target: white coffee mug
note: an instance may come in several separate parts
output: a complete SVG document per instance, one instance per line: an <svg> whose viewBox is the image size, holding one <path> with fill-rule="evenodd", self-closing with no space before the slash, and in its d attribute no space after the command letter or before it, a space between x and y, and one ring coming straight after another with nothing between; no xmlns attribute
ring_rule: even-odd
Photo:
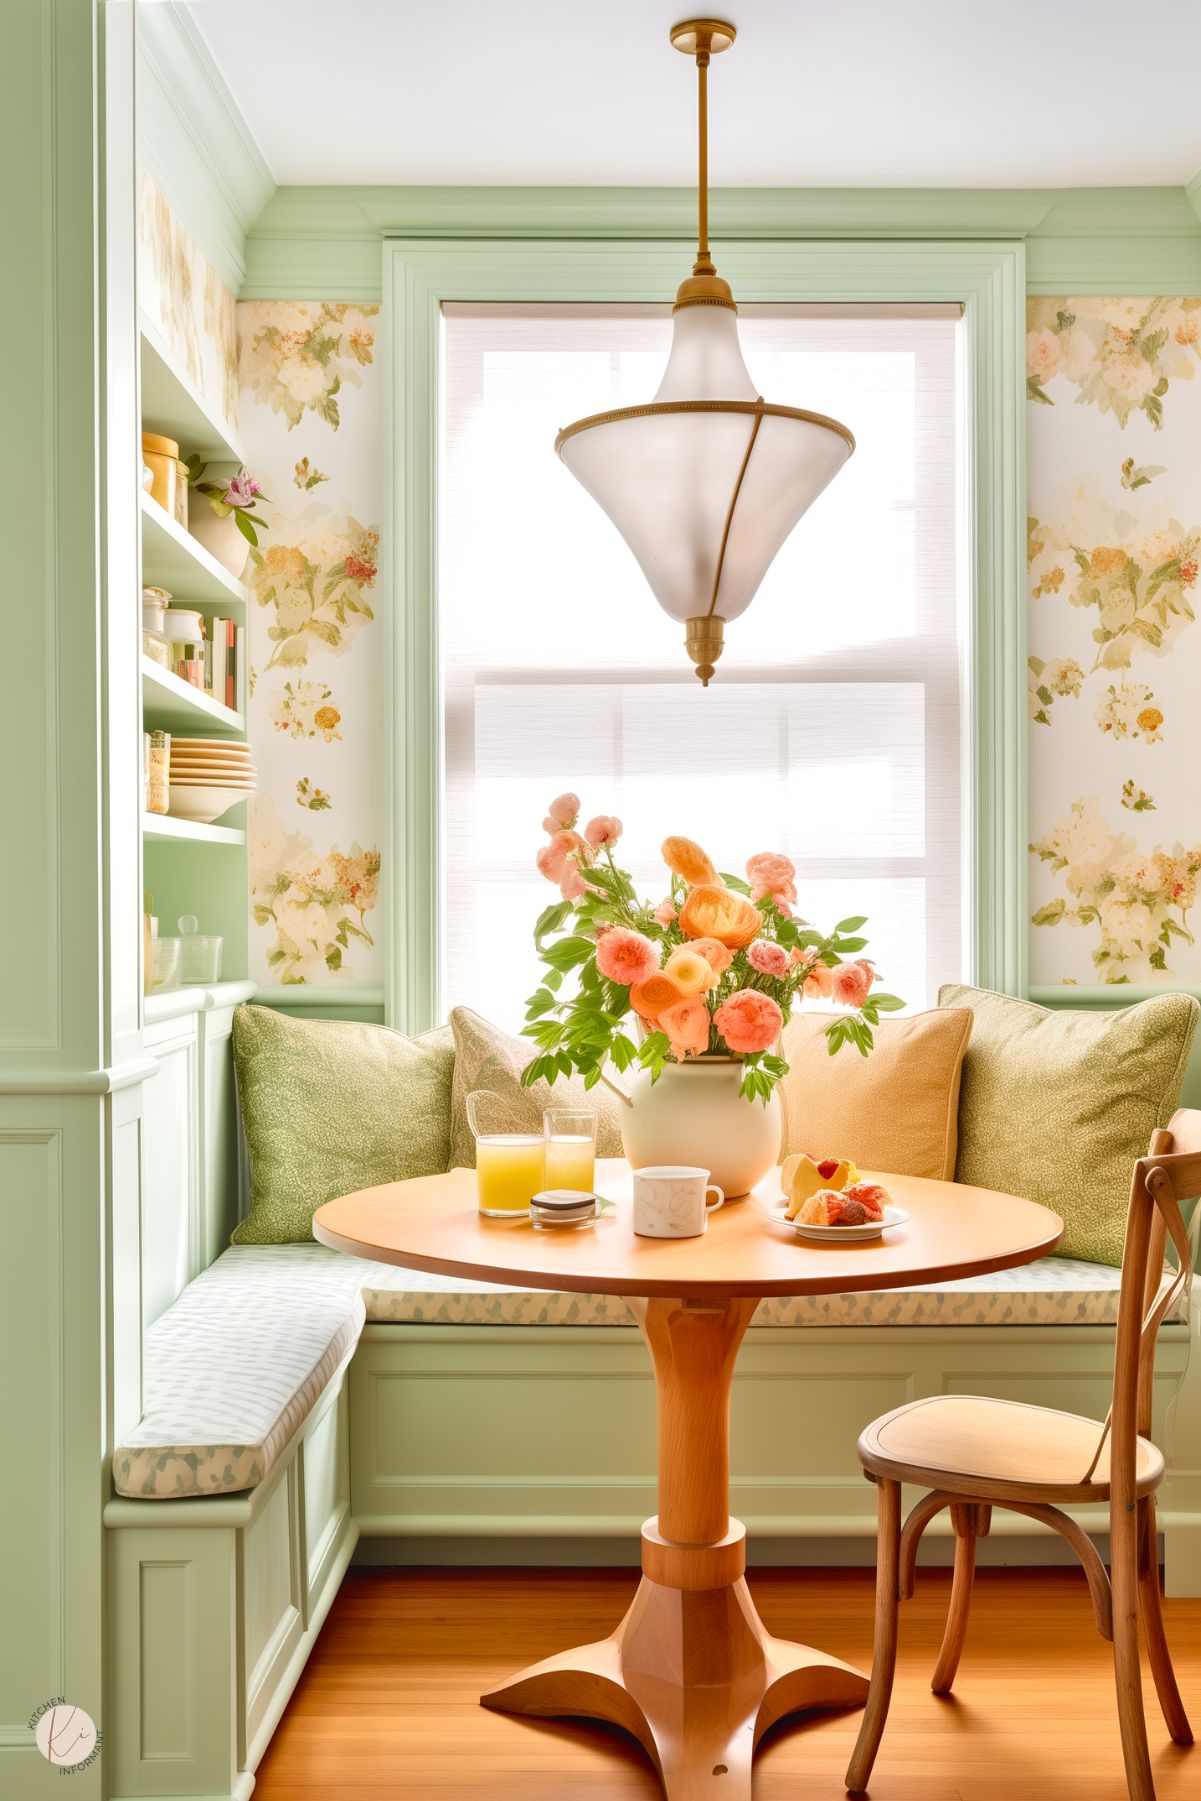
<svg viewBox="0 0 1201 1801"><path fill-rule="evenodd" d="M637 1235L656 1237L689 1237L703 1234L707 1228L708 1215L722 1206L725 1197L721 1188L709 1182L710 1170L689 1166L652 1166L633 1172L634 1230Z"/></svg>

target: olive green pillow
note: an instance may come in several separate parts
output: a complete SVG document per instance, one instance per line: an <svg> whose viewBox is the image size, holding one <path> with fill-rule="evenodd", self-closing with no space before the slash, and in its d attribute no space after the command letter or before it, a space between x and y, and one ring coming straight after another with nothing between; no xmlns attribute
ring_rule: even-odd
<svg viewBox="0 0 1201 1801"><path fill-rule="evenodd" d="M454 1056L451 1032L445 1027L413 1040L382 1026L353 1021L296 1019L264 1006L240 1005L233 1016L233 1047L242 1120L251 1166L251 1210L231 1236L238 1244L279 1244L312 1241L312 1215L326 1200L376 1184L445 1171L449 1166L451 1086Z"/></svg>
<svg viewBox="0 0 1201 1801"><path fill-rule="evenodd" d="M541 1080L526 1089L520 1085L521 1070L539 1053L532 1041L505 1032L466 1007L456 1007L449 1016L454 1038L454 1069L451 1116L450 1167L475 1168L475 1146L466 1115L467 1096L474 1091L487 1090L498 1097L499 1106L493 1117L498 1118L504 1131L541 1133L545 1109L555 1107L588 1107L598 1113L597 1156L604 1157L622 1156L619 1109L624 1105L603 1084L586 1091L582 1077L559 1078L552 1084Z"/></svg>
<svg viewBox="0 0 1201 1801"><path fill-rule="evenodd" d="M1146 1152L1153 1129L1166 1124L1178 1102L1199 1008L1194 998L1171 992L1113 1011L1055 1010L976 988L948 984L939 990L939 1006L969 1007L975 1017L962 1071L956 1180L1027 1197L1056 1211L1066 1224L1058 1255L1116 1266L1121 1263L1133 1163Z"/></svg>

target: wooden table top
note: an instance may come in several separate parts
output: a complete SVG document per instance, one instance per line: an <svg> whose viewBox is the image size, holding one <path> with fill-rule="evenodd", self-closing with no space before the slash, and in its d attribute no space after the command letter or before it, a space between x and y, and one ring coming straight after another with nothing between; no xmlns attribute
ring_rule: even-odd
<svg viewBox="0 0 1201 1801"><path fill-rule="evenodd" d="M710 1216L707 1233L690 1239L650 1239L633 1234L631 1172L623 1159L597 1162L596 1190L617 1203L615 1212L580 1230L534 1230L526 1216L510 1220L482 1217L478 1212L475 1170L462 1169L364 1190L328 1202L315 1213L312 1232L319 1241L349 1254L431 1272L501 1283L575 1292L674 1297L774 1296L884 1289L956 1279L1031 1262L1053 1251L1064 1235L1060 1217L1028 1200L972 1186L903 1176L879 1176L892 1201L909 1212L909 1221L876 1241L817 1243L801 1239L770 1215L781 1194L775 1170L744 1200L728 1203Z"/></svg>

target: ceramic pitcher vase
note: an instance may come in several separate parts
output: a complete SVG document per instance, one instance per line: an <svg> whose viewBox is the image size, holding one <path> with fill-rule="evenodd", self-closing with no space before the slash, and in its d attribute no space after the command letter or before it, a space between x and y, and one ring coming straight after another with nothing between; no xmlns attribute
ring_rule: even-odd
<svg viewBox="0 0 1201 1801"><path fill-rule="evenodd" d="M247 560L250 548L232 513L221 517L215 514L204 496L194 496L189 514L190 532L235 579L241 579Z"/></svg>
<svg viewBox="0 0 1201 1801"><path fill-rule="evenodd" d="M779 1162L782 1130L780 1103L774 1090L767 1103L746 1100L739 1092L743 1072L740 1060L724 1057L707 1057L678 1064L668 1064L655 1084L647 1070L633 1078L628 1105L620 1109L623 1150L632 1167L681 1163L709 1169L712 1181L723 1189L728 1200L743 1196Z"/></svg>

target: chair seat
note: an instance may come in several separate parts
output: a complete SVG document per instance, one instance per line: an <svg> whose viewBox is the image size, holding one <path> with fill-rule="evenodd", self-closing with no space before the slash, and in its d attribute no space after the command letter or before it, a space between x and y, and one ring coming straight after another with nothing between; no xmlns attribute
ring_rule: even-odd
<svg viewBox="0 0 1201 1801"><path fill-rule="evenodd" d="M966 1395L944 1395L916 1401L878 1418L861 1435L858 1446L860 1460L871 1473L986 1500L999 1498L1002 1489L1019 1498L1049 1501L1109 1499L1109 1438L1091 1480L1085 1480L1102 1428L1097 1420L1033 1405ZM1156 1489L1164 1477L1164 1460L1153 1442L1138 1439L1136 1474L1139 1495Z"/></svg>

